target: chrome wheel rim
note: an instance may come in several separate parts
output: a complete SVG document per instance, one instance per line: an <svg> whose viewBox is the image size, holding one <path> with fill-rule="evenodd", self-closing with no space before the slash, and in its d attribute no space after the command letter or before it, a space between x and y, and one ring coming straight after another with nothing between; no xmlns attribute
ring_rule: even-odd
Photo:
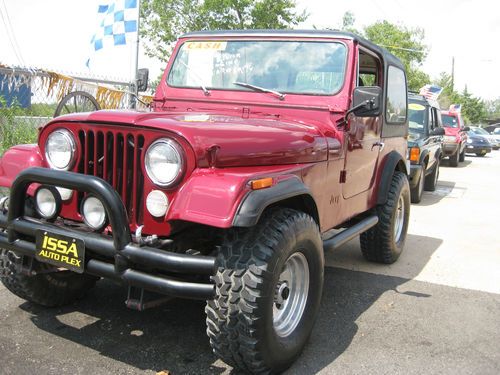
<svg viewBox="0 0 500 375"><path fill-rule="evenodd" d="M397 242L400 240L401 235L403 231L404 222L405 210L404 200L403 195L400 195L398 201L395 215L394 236L394 241Z"/></svg>
<svg viewBox="0 0 500 375"><path fill-rule="evenodd" d="M275 288L273 307L273 327L278 336L285 337L291 334L297 327L303 315L306 306L309 289L309 268L307 260L303 253L298 252L291 255L287 260L280 275L279 280Z"/></svg>

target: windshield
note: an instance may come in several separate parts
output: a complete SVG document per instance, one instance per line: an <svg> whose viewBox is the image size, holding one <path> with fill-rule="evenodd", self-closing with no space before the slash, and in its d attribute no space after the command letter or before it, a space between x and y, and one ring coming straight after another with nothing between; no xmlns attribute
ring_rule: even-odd
<svg viewBox="0 0 500 375"><path fill-rule="evenodd" d="M325 94L332 95L339 91L343 84L345 71L347 49L343 44L336 42L269 41L187 41L180 48L168 76L167 81L170 86L192 88L222 89L240 91L255 91L250 88L235 84L235 82L243 83L283 93L310 94Z"/></svg>
<svg viewBox="0 0 500 375"><path fill-rule="evenodd" d="M417 103L409 103L408 108L409 112L408 116L409 122L409 133L424 133L425 118L426 108L425 106Z"/></svg>
<svg viewBox="0 0 500 375"><path fill-rule="evenodd" d="M457 119L455 116L445 115L447 114L442 114L442 123L444 127L453 128L457 128L459 127Z"/></svg>
<svg viewBox="0 0 500 375"><path fill-rule="evenodd" d="M487 131L481 128L471 127L470 129L473 133L481 135L490 135Z"/></svg>

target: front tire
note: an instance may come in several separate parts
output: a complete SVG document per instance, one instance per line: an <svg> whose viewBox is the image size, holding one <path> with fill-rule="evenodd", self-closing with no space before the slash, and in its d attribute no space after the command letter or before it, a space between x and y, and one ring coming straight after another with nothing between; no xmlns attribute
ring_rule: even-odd
<svg viewBox="0 0 500 375"><path fill-rule="evenodd" d="M459 162L464 162L465 160L465 146L463 150L460 154L459 157Z"/></svg>
<svg viewBox="0 0 500 375"><path fill-rule="evenodd" d="M379 220L377 225L360 235L360 243L363 256L369 261L388 264L394 263L398 258L403 250L407 234L409 220L410 204L410 190L407 176L401 172L395 172L392 179L386 203L381 205L377 206L376 210Z"/></svg>
<svg viewBox="0 0 500 375"><path fill-rule="evenodd" d="M289 367L300 354L310 335L320 304L324 274L324 257L321 237L316 222L307 214L289 209L276 209L265 213L257 225L251 228L233 229L228 232L223 242L218 258L218 268L214 278L216 286L216 299L207 302L206 310L207 318L207 331L214 353L230 365L250 373L278 373Z"/></svg>
<svg viewBox="0 0 500 375"><path fill-rule="evenodd" d="M455 154L451 156L450 157L450 163L449 161L450 166L455 167L457 167L459 163L460 153L460 149L458 148Z"/></svg>
<svg viewBox="0 0 500 375"><path fill-rule="evenodd" d="M41 273L31 276L26 275L19 272L19 265L21 258L11 251L0 249L0 279L6 288L11 292L21 298L26 300L44 306L49 307L63 306L69 304L82 297L90 289L94 286L98 278L84 274L79 274L69 271L64 271ZM45 271L51 267L33 260L36 264L38 270Z"/></svg>

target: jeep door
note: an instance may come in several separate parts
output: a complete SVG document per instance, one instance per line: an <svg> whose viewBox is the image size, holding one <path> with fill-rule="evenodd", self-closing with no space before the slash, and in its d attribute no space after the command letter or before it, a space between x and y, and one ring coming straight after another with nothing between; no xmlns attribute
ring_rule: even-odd
<svg viewBox="0 0 500 375"><path fill-rule="evenodd" d="M343 197L347 199L370 189L374 182L379 153L381 147L381 117L359 117L351 115L346 131L345 137L346 141L345 172L345 181L342 188ZM382 69L380 59L375 55L365 50L360 48L358 52L358 73L357 86L381 86L382 83L381 76Z"/></svg>

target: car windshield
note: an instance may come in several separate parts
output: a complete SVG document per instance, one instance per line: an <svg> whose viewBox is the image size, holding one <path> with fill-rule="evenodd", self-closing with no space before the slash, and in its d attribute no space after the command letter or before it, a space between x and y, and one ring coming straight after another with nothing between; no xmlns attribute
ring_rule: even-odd
<svg viewBox="0 0 500 375"><path fill-rule="evenodd" d="M442 123L444 127L453 128L458 128L459 126L457 119L457 117L449 115L443 114L442 115Z"/></svg>
<svg viewBox="0 0 500 375"><path fill-rule="evenodd" d="M475 127L471 127L470 129L473 133L481 135L489 135L489 133L485 130L481 128Z"/></svg>
<svg viewBox="0 0 500 375"><path fill-rule="evenodd" d="M426 107L424 105L417 103L412 103L410 102L408 106L409 114L408 116L409 120L409 133L424 133Z"/></svg>
<svg viewBox="0 0 500 375"><path fill-rule="evenodd" d="M229 41L189 41L182 44L169 73L167 81L170 86L187 88L233 90L244 91L263 91L258 89L273 90L280 93L333 95L340 90L344 81L347 49L344 44L337 42L274 41L273 41L227 40Z"/></svg>

